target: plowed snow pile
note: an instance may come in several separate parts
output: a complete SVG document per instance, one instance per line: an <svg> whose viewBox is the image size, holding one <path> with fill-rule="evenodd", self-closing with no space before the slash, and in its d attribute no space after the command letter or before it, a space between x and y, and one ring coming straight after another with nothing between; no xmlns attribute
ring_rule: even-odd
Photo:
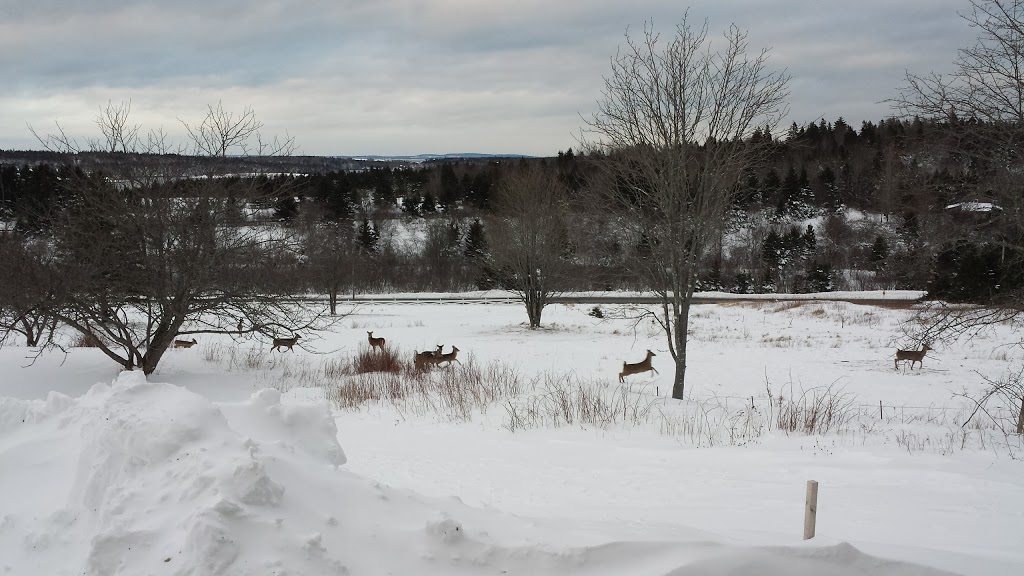
<svg viewBox="0 0 1024 576"><path fill-rule="evenodd" d="M698 533L689 542L611 542L599 534L575 529L570 522L536 522L469 507L456 500L435 500L388 488L339 468L345 461L332 415L326 406L282 404L279 392L264 389L243 403L217 404L175 385L146 382L140 373L124 373L111 386L97 385L78 399L52 392L44 402L0 398L0 573L19 575L172 575L481 574L613 574L912 575L939 574L935 570L872 558L848 545L752 548L710 542Z"/></svg>

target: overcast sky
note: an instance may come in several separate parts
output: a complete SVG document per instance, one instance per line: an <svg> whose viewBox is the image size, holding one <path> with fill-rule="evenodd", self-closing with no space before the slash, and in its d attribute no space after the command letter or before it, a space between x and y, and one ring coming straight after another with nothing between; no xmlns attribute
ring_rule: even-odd
<svg viewBox="0 0 1024 576"><path fill-rule="evenodd" d="M971 43L974 33L957 15L968 0L524 0L153 0L145 3L110 0L0 0L0 148L39 148L25 124L44 132L58 120L69 132L86 138L98 135L92 119L106 102L131 99L134 120L147 128L163 126L173 134L181 132L178 118L196 122L209 104L222 100L225 110L253 106L267 133L290 133L304 154L331 155L473 152L550 155L574 145L582 120L593 111L611 57L622 42L627 28L639 33L646 19L670 33L689 5L691 21L707 19L714 38L732 22L749 31L751 48L771 47L771 66L791 73L791 120L799 123L842 116L852 125L889 116L890 108L881 101L892 96L905 71L947 71L959 48Z"/></svg>

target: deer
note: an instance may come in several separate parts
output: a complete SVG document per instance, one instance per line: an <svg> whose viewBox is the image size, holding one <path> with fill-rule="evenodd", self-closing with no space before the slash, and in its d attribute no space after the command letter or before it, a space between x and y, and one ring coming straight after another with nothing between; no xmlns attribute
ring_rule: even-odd
<svg viewBox="0 0 1024 576"><path fill-rule="evenodd" d="M622 372L619 373L619 382L624 384L624 377L635 374L652 371L658 375L658 371L651 365L651 358L657 355L649 350L647 350L647 355L643 361L632 364L624 362Z"/></svg>
<svg viewBox="0 0 1024 576"><path fill-rule="evenodd" d="M375 338L372 331L368 331L368 340L371 350L379 348L382 352L385 346L385 340L383 337Z"/></svg>
<svg viewBox="0 0 1024 576"><path fill-rule="evenodd" d="M913 366L915 362L920 364L919 368L923 368L923 359L926 353L932 349L926 342L920 351L912 350L905 350L897 349L894 361L894 366L898 371L898 362L902 360L905 361L910 359L910 369L913 370Z"/></svg>
<svg viewBox="0 0 1024 576"><path fill-rule="evenodd" d="M414 362L415 368L422 369L437 363L438 359L442 356L443 345L438 345L435 351L429 351L419 352L415 354Z"/></svg>
<svg viewBox="0 0 1024 576"><path fill-rule="evenodd" d="M279 347L284 347L294 352L293 347L296 343L302 336L298 334L294 334L292 338L273 338L273 350L275 351L279 349Z"/></svg>
<svg viewBox="0 0 1024 576"><path fill-rule="evenodd" d="M189 348L197 344L195 337L191 341L176 339L173 341L172 348Z"/></svg>
<svg viewBox="0 0 1024 576"><path fill-rule="evenodd" d="M244 323L243 319L239 319L237 325L237 329L238 333L242 334L244 330Z"/></svg>
<svg viewBox="0 0 1024 576"><path fill-rule="evenodd" d="M454 346L452 348L452 352L445 354L441 354L438 356L436 356L433 362L438 365L443 362L447 362L449 367L453 362L462 363L457 359L457 355L460 350Z"/></svg>

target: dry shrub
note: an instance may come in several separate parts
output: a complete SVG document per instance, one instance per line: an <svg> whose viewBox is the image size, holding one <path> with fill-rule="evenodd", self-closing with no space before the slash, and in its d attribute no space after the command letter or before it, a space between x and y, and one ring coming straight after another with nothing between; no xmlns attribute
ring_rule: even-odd
<svg viewBox="0 0 1024 576"><path fill-rule="evenodd" d="M508 416L506 427L513 431L523 429L572 425L588 425L604 429L619 424L638 426L649 422L652 415L651 408L660 400L648 395L634 393L628 387L622 386L607 388L594 381L584 381L571 374L552 374L548 373L530 382L533 393L509 402L505 406Z"/></svg>
<svg viewBox="0 0 1024 576"><path fill-rule="evenodd" d="M386 347L382 349L374 349L361 346L356 356L353 360L353 371L358 374L378 372L397 373L409 370L409 363L402 360L398 349L391 347Z"/></svg>
<svg viewBox="0 0 1024 576"><path fill-rule="evenodd" d="M856 398L835 383L825 387L817 387L795 391L792 382L779 393L777 405L769 390L769 396L777 410L776 424L778 429L788 432L800 432L806 434L826 434L833 431L840 432L853 420L858 416Z"/></svg>
<svg viewBox="0 0 1024 576"><path fill-rule="evenodd" d="M329 391L329 396L336 407L347 409L357 408L367 403L386 402L397 406L403 410L421 414L434 413L454 421L469 421L476 412L484 413L490 405L521 394L524 389L524 383L514 368L506 364L491 362L482 367L470 358L463 364L432 371L414 370L409 363L404 363L401 371L354 372ZM347 372L342 368L338 368L338 375Z"/></svg>

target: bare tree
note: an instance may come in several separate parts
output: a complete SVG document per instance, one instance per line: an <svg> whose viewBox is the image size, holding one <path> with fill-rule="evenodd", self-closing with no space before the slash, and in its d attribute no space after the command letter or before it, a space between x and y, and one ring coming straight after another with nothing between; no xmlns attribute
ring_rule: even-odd
<svg viewBox="0 0 1024 576"><path fill-rule="evenodd" d="M294 138L287 135L282 138L275 136L269 140L264 140L260 133L263 123L258 120L253 109L247 106L239 113L226 111L220 101L215 105L209 105L207 113L199 124L194 125L179 119L185 128L194 147L194 153L201 156L226 157L231 150L236 149L240 155L271 156L286 156L292 153L295 147Z"/></svg>
<svg viewBox="0 0 1024 576"><path fill-rule="evenodd" d="M685 17L665 43L649 24L641 39L626 36L626 46L613 58L596 114L585 123L584 143L603 179L602 190L611 196L612 201L642 243L633 264L661 300L660 310L649 313L664 331L675 366L673 398L684 398L688 317L692 296L702 267L720 235L743 172L765 154L765 146L750 139L756 128L775 128L786 112L788 75L768 70L768 50L749 55L746 34L733 25L723 34L723 46L717 51L707 36L707 23L695 30Z"/></svg>
<svg viewBox="0 0 1024 576"><path fill-rule="evenodd" d="M52 277L60 277L61 288L46 303L48 314L86 336L109 357L126 368L139 368L151 374L176 336L205 333L237 335L240 331L255 332L271 337L324 326L322 311L317 306L293 297L298 261L292 234L286 230L264 230L238 225L238 213L250 206L267 205L284 193L277 182L262 177L226 178L198 177L193 165L203 163L160 156L105 162L100 170L85 170L65 184L70 199L59 214L52 219L51 250L53 257L40 265ZM103 137L132 146L141 144L125 114L100 115ZM75 141L62 133L40 139L54 146L68 146ZM168 144L162 130L149 133L148 144L163 149Z"/></svg>
<svg viewBox="0 0 1024 576"><path fill-rule="evenodd" d="M326 290L328 295L329 311L332 316L337 315L339 296L343 296L346 290L353 290L357 272L361 270L358 251L355 244L355 237L354 223L347 219L332 221L324 219L322 211L307 207L302 215L304 232L303 251L305 258L305 267L310 273L310 280L314 288Z"/></svg>
<svg viewBox="0 0 1024 576"><path fill-rule="evenodd" d="M295 270L287 238L268 238L264 231L230 225L236 208L230 196L242 193L223 181L173 182L147 189L125 189L95 175L77 191L75 203L63 213L54 230L55 266L67 287L51 311L63 323L90 337L106 355L127 369L139 367L147 374L153 372L175 337L188 334L238 334L238 319L243 320L248 332L258 332L270 337L310 328L321 319L317 308L290 296L290 285L281 278Z"/></svg>
<svg viewBox="0 0 1024 576"><path fill-rule="evenodd" d="M7 233L0 232L0 331L0 344L5 343L11 335L18 334L25 338L26 345L32 347L45 345L52 340L56 326L56 319L50 306L61 287L60 278L52 274L47 263L50 258L45 241L37 240L13 232Z"/></svg>
<svg viewBox="0 0 1024 576"><path fill-rule="evenodd" d="M967 24L979 32L975 45L960 50L950 73L921 75L908 72L897 96L889 102L905 116L932 119L944 132L943 144L932 149L932 163L946 167L960 182L959 196L968 201L991 200L996 207L968 202L967 206L987 207L991 212L968 220L976 225L953 228L958 234L946 238L976 241L981 238L999 248L1001 269L1012 272L1024 269L1024 188L1020 176L1024 168L1024 156L1020 152L1024 144L1024 0L970 0L970 10L959 15ZM988 295L979 295L986 307L967 310L959 306L927 310L927 323L922 323L928 333L920 337L934 338L940 332L960 333L995 322L1024 320L1020 315L1024 308L1024 278L1012 273L1000 283L1000 289Z"/></svg>
<svg viewBox="0 0 1024 576"><path fill-rule="evenodd" d="M488 243L490 247L490 265L501 286L516 293L526 306L531 329L540 327L542 311L552 297L565 288L570 268L568 235L566 226L567 208L566 189L554 173L538 165L520 167L508 175L499 186L494 202L495 219L487 229Z"/></svg>
<svg viewBox="0 0 1024 576"><path fill-rule="evenodd" d="M136 151L140 125L128 122L131 110L131 99L115 105L109 100L105 108L101 108L95 121L104 139L92 147L110 152L118 152L127 153Z"/></svg>

